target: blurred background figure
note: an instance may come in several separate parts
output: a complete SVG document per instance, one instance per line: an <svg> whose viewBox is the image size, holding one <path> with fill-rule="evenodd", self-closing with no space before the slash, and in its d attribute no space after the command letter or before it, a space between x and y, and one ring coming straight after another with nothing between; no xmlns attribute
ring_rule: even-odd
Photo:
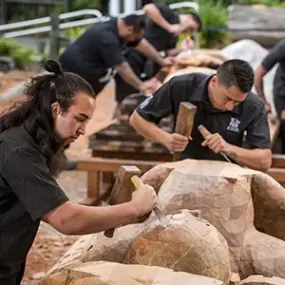
<svg viewBox="0 0 285 285"><path fill-rule="evenodd" d="M181 47L177 49L178 38L179 34L184 33L190 34L201 30L202 22L198 14L192 12L188 14L179 14L175 11L169 8L169 6L165 4L157 3L157 1L143 1L143 10L146 16L146 29L144 37L155 49L161 52L163 56L175 56L183 50L189 50L194 48L194 42L189 37L183 41ZM138 77L144 75L145 80L152 78L161 68L159 65L152 60L150 60L143 54L139 51L132 49L127 52L125 56L128 62ZM115 78L116 80L116 98L117 102L120 102L127 96L137 91L121 77L118 73Z"/></svg>

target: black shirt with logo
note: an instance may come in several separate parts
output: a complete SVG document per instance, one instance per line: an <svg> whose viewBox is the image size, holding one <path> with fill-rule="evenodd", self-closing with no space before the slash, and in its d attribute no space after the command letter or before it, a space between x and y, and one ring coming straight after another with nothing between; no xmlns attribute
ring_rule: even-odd
<svg viewBox="0 0 285 285"><path fill-rule="evenodd" d="M27 255L36 235L41 219L43 215L59 206L69 200L66 196L51 174L45 156L40 152L39 147L28 133L23 124L21 126L7 130L0 134L0 193L0 285L14 285L17 276L21 271L25 262Z"/></svg>
<svg viewBox="0 0 285 285"><path fill-rule="evenodd" d="M138 114L148 121L158 124L163 117L173 114L175 122L179 110L180 102L189 102L197 106L192 133L193 140L189 142L185 150L182 154L181 159L187 158L215 160L225 160L222 156L213 152L207 147L200 146L204 139L197 128L201 123L212 133L218 133L229 143L238 146L242 146L244 134L246 134L246 146L251 149L257 148L264 149L270 148L270 135L266 112L264 107L264 103L254 93L249 93L246 99L231 111L221 111L216 109L211 105L208 94L208 82L211 77L200 73L193 73L174 77L154 93L152 97L147 98L137 109Z"/></svg>

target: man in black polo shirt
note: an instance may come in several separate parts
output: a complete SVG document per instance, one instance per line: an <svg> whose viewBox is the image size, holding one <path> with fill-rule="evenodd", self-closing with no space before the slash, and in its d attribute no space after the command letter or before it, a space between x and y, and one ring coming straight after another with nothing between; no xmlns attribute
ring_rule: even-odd
<svg viewBox="0 0 285 285"><path fill-rule="evenodd" d="M253 84L253 70L247 62L240 60L228 60L218 68L217 74L210 77L200 73L194 73L175 77L158 89L153 96L146 99L131 116L130 123L137 131L146 137L165 146L172 152L182 152L182 159L186 158L216 160L225 160L219 153L223 151L233 157L238 163L254 169L265 170L271 166L271 157L269 127L263 101L250 92ZM197 106L191 139L175 133L170 134L156 126L163 117L173 114L176 121L180 103L187 100ZM201 123L212 133L204 140L197 128ZM248 148L241 147L245 132Z"/></svg>
<svg viewBox="0 0 285 285"><path fill-rule="evenodd" d="M142 8L147 17L146 32L145 30L144 38L157 50L166 54L167 55L174 56L184 49L176 47L178 40L178 35L183 32L187 32L192 33L200 30L202 25L200 17L195 13L179 15L177 12L169 8L166 4L154 3L149 3ZM147 79L151 78L160 70L161 66L150 60L137 50L131 49L126 53L126 59L136 74L139 76L143 73L145 73ZM137 91L121 77L118 73L115 78L116 80L116 98L117 102L120 102L127 96ZM184 40L190 44L185 44L183 45L185 49L190 49L192 41L188 40Z"/></svg>
<svg viewBox="0 0 285 285"><path fill-rule="evenodd" d="M134 47L144 53L147 57L152 58L155 62L161 66L173 64L169 59L163 59L159 54L145 39L141 39L144 31L145 24L143 16L134 15L130 15L123 18L112 18L106 22L96 23L71 44L66 49L59 58L60 63L65 71L73 72L78 74L90 83L97 95L101 91L114 75L117 71L121 77L138 91L144 92L148 90L152 91L151 84L141 81L129 65L126 60L123 53L127 46Z"/></svg>
<svg viewBox="0 0 285 285"><path fill-rule="evenodd" d="M133 193L131 201L117 205L104 207L87 207L70 201L55 179L60 169L59 165L63 146L77 139L80 135L84 135L88 123L93 115L95 107L95 93L87 82L74 73L64 73L57 62L49 61L44 65L48 73L33 78L23 93L28 97L26 101L1 116L0 121L0 285L19 285L23 276L26 258L37 232L41 219L62 233L76 235L84 235L98 232L130 223L138 217L150 212L156 206L156 194L153 188L145 185Z"/></svg>
<svg viewBox="0 0 285 285"><path fill-rule="evenodd" d="M105 22L95 24L84 33L62 53L59 59L64 71L73 72L84 78L90 84L97 95L102 91L105 86L117 72L121 77L124 82L128 82L136 91L149 92L153 91L154 87L152 82L143 82L134 72L124 57L124 53L127 47L137 49L148 57L153 59L160 66L171 65L172 61L168 59L163 59L155 49L150 45L146 39L141 39L144 31L145 23L143 17L136 15L130 15L123 18L112 18ZM65 158L64 170L72 170L76 168L76 162Z"/></svg>
<svg viewBox="0 0 285 285"><path fill-rule="evenodd" d="M281 120L279 136L281 140L282 146L282 153L285 154L285 38L284 40L279 41L269 53L263 60L260 66L256 69L255 74L255 80L254 80L256 91L258 95L265 103L269 112L271 108L270 105L266 99L264 92L263 83L263 78L278 62L279 65L276 71L273 88L273 94L274 104L277 114L278 118Z"/></svg>

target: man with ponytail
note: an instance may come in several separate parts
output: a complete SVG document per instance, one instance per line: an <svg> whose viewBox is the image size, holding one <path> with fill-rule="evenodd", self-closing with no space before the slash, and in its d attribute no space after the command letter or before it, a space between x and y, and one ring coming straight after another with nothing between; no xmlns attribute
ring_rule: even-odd
<svg viewBox="0 0 285 285"><path fill-rule="evenodd" d="M27 99L19 105L1 116L0 121L0 259L0 285L19 285L23 276L26 257L36 235L41 220L45 221L61 233L69 235L81 235L94 233L117 227L133 222L137 217L151 212L157 202L156 194L152 187L144 186L134 193L130 202L114 206L100 207L90 207L76 204L70 201L56 181L55 177L60 172L63 147L84 134L88 122L92 116L95 108L95 94L92 88L84 79L73 73L63 72L60 65L55 61L46 61L45 68L49 73L35 77L26 87L25 92Z"/></svg>

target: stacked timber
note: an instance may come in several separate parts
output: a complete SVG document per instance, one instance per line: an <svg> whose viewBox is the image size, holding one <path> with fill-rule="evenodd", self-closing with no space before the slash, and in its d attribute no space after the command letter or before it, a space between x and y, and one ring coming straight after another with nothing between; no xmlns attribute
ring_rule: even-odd
<svg viewBox="0 0 285 285"><path fill-rule="evenodd" d="M89 146L93 151L93 153L105 151L106 156L108 152L126 152L135 154L140 153L169 154L168 150L162 145L152 142L136 132L136 130L130 126L129 121L130 116L140 103L144 101L147 97L147 96L141 93L136 94L133 94L125 98L117 108L114 121L110 125L94 134L89 137ZM162 119L159 125L162 129L168 132L173 132L173 116L167 116L169 117Z"/></svg>

